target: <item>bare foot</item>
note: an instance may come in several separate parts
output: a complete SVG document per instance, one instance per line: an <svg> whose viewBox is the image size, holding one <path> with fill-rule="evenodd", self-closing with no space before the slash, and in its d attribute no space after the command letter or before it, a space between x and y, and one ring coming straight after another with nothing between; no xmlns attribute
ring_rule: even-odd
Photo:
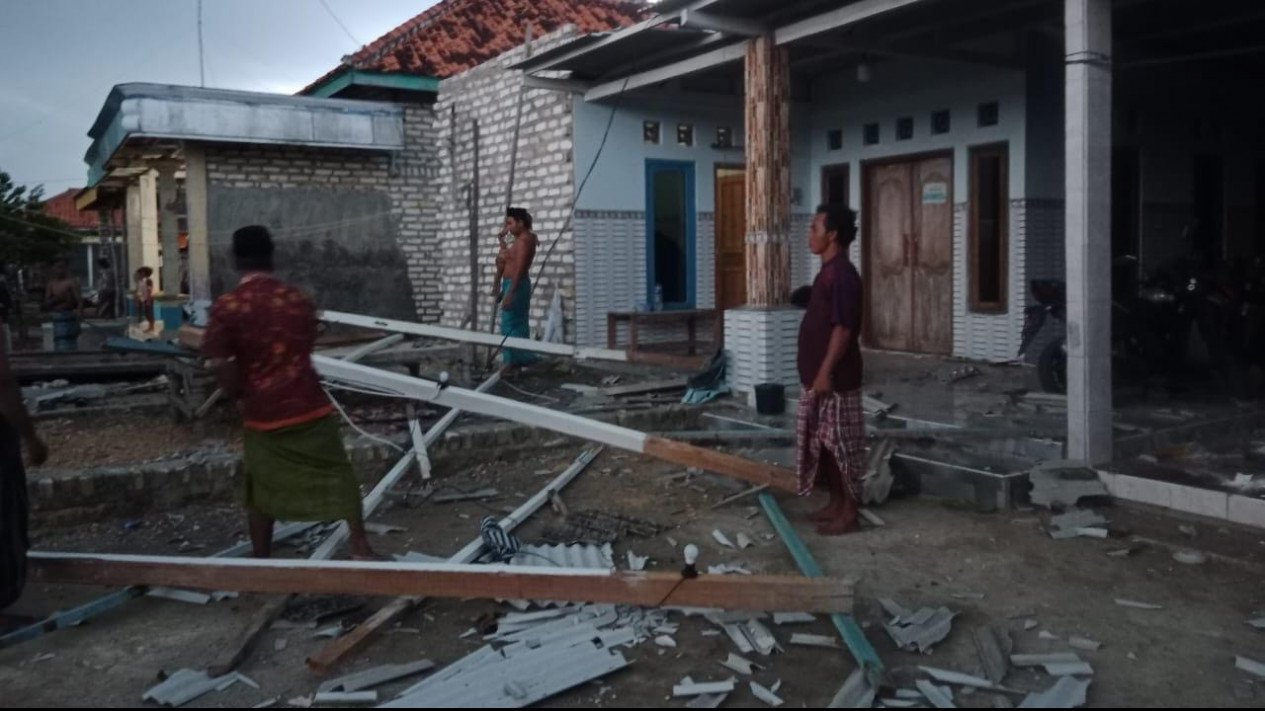
<svg viewBox="0 0 1265 711"><path fill-rule="evenodd" d="M832 519L839 518L843 512L844 502L840 500L838 501L832 499L826 506L809 514L809 520L820 524Z"/></svg>
<svg viewBox="0 0 1265 711"><path fill-rule="evenodd" d="M846 518L841 516L829 520L820 524L817 528L817 532L821 535L826 536L839 536L859 532L861 528L858 518Z"/></svg>

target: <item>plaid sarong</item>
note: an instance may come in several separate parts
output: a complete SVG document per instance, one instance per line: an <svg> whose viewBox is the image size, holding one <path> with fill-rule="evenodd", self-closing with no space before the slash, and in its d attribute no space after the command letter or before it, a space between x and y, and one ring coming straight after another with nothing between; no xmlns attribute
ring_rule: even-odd
<svg viewBox="0 0 1265 711"><path fill-rule="evenodd" d="M844 484L849 494L859 503L861 499L861 483L867 464L865 441L865 420L859 391L819 396L804 388L797 411L797 474L799 495L805 495L811 492L817 482L819 472L818 463L823 449L831 454L842 472Z"/></svg>

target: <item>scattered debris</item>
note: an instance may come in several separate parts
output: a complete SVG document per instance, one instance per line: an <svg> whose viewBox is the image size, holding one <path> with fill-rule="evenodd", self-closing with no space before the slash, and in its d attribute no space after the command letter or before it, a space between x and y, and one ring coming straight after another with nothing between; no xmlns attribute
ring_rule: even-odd
<svg viewBox="0 0 1265 711"><path fill-rule="evenodd" d="M1013 648L1013 643L1008 632L1002 629L985 626L975 629L974 639L978 655L986 676L994 685L1002 683L1009 670L1009 656Z"/></svg>
<svg viewBox="0 0 1265 711"><path fill-rule="evenodd" d="M1087 651L1096 652L1102 647L1102 643L1091 639L1075 635L1071 635L1068 640L1069 646L1082 651Z"/></svg>
<svg viewBox="0 0 1265 711"><path fill-rule="evenodd" d="M736 549L735 544L729 540L727 536L723 532L716 528L712 533L713 539L721 546L732 549Z"/></svg>
<svg viewBox="0 0 1265 711"><path fill-rule="evenodd" d="M317 706L369 706L377 703L378 696L376 691L360 691L356 692L333 692L317 693L313 698L313 704Z"/></svg>
<svg viewBox="0 0 1265 711"><path fill-rule="evenodd" d="M707 569L709 575L724 575L733 574L751 576L752 572L741 565L725 564L711 565Z"/></svg>
<svg viewBox="0 0 1265 711"><path fill-rule="evenodd" d="M1028 619L1024 621L1024 631L1031 631L1039 626L1039 622L1034 619Z"/></svg>
<svg viewBox="0 0 1265 711"><path fill-rule="evenodd" d="M751 676L756 668L763 668L748 660L731 652L726 659L719 664L733 671L747 676Z"/></svg>
<svg viewBox="0 0 1265 711"><path fill-rule="evenodd" d="M1265 664L1258 662L1246 657L1240 656L1236 656L1236 669L1246 672L1261 679L1265 679Z"/></svg>
<svg viewBox="0 0 1265 711"><path fill-rule="evenodd" d="M1134 552L1132 548L1119 549L1119 550L1110 551L1105 555L1115 558L1127 558Z"/></svg>
<svg viewBox="0 0 1265 711"><path fill-rule="evenodd" d="M1255 619L1247 621L1247 624L1257 629L1261 630L1265 630L1265 617L1260 617Z"/></svg>
<svg viewBox="0 0 1265 711"><path fill-rule="evenodd" d="M1064 540L1085 535L1094 535L1098 537L1095 533L1086 533L1092 531L1099 530L1109 522L1095 511L1084 509L1074 509L1066 513L1051 518L1049 523L1050 535L1054 540Z"/></svg>
<svg viewBox="0 0 1265 711"><path fill-rule="evenodd" d="M611 543L627 534L639 538L652 538L658 535L662 529L659 525L649 521L592 510L571 512L566 518L564 525L547 527L541 535L548 542L561 544L580 543Z"/></svg>
<svg viewBox="0 0 1265 711"><path fill-rule="evenodd" d="M735 501L760 493L768 489L769 485L765 484L761 484L725 498L711 506L711 509L715 510Z"/></svg>
<svg viewBox="0 0 1265 711"><path fill-rule="evenodd" d="M1059 641L1062 639L1047 630L1041 630L1038 635L1039 639L1050 641Z"/></svg>
<svg viewBox="0 0 1265 711"><path fill-rule="evenodd" d="M379 685L423 673L434 668L435 664L427 659L407 664L395 664L378 666L325 682L318 687L319 693L342 692L350 693L361 691ZM321 703L319 697L316 703Z"/></svg>
<svg viewBox="0 0 1265 711"><path fill-rule="evenodd" d="M736 679L732 678L724 681L698 683L687 677L673 687L673 696L677 698L706 695L725 694L733 692L736 686Z"/></svg>
<svg viewBox="0 0 1265 711"><path fill-rule="evenodd" d="M957 708L953 700L952 691L946 688L937 686L926 680L919 679L916 683L917 688L921 693L934 708L949 709Z"/></svg>
<svg viewBox="0 0 1265 711"><path fill-rule="evenodd" d="M1094 673L1091 665L1086 662L1078 661L1078 662L1054 664L1048 664L1044 666L1046 673L1052 676L1060 677L1067 676L1092 676Z"/></svg>
<svg viewBox="0 0 1265 711"><path fill-rule="evenodd" d="M790 645L829 648L835 649L839 648L839 641L834 637L823 635L797 633L792 635L790 641Z"/></svg>
<svg viewBox="0 0 1265 711"><path fill-rule="evenodd" d="M1117 605L1128 608L1154 611L1163 609L1163 606L1117 598L1115 602Z"/></svg>
<svg viewBox="0 0 1265 711"><path fill-rule="evenodd" d="M754 545L752 541L745 533L739 532L735 537L736 544L739 549L746 549Z"/></svg>
<svg viewBox="0 0 1265 711"><path fill-rule="evenodd" d="M864 518L871 524L877 527L884 527L886 524L884 520L868 508L861 508L859 511L860 515Z"/></svg>
<svg viewBox="0 0 1265 711"><path fill-rule="evenodd" d="M364 526L367 533L375 535L385 535L397 533L406 532L408 528L375 522L365 522Z"/></svg>
<svg viewBox="0 0 1265 711"><path fill-rule="evenodd" d="M895 452L895 442L885 438L877 441L869 449L866 473L862 479L862 504L867 506L883 504L889 498L891 489L894 483L894 477L891 467L891 459ZM862 513L867 510L863 508Z"/></svg>
<svg viewBox="0 0 1265 711"><path fill-rule="evenodd" d="M1033 505L1048 508L1062 509L1076 507L1081 500L1088 498L1106 498L1110 495L1096 470L1076 465L1069 462L1048 462L1037 466L1027 473L1031 484L1030 500Z"/></svg>
<svg viewBox="0 0 1265 711"><path fill-rule="evenodd" d="M763 656L768 656L776 650L780 650L780 646L771 631L758 620L753 619L746 622L743 629L755 650Z"/></svg>
<svg viewBox="0 0 1265 711"><path fill-rule="evenodd" d="M1178 530L1193 540L1198 537L1198 530L1192 525L1184 525L1178 525Z"/></svg>
<svg viewBox="0 0 1265 711"><path fill-rule="evenodd" d="M971 687L982 689L992 689L996 688L994 684L986 679L949 670L923 666L919 668L939 682L953 685Z"/></svg>
<svg viewBox="0 0 1265 711"><path fill-rule="evenodd" d="M785 703L781 698L777 696L774 690L767 688L752 680L749 684L752 693L755 697L769 706L774 707L779 707Z"/></svg>
<svg viewBox="0 0 1265 711"><path fill-rule="evenodd" d="M1206 554L1201 551L1190 549L1176 551L1172 556L1173 560L1184 565L1201 565L1207 562L1208 558Z"/></svg>
<svg viewBox="0 0 1265 711"><path fill-rule="evenodd" d="M953 599L968 601L980 601L985 599L985 595L982 593L957 593L952 595Z"/></svg>
<svg viewBox="0 0 1265 711"><path fill-rule="evenodd" d="M162 682L143 693L142 700L155 702L162 706L179 707L212 691L221 690L236 681L237 674L231 674L226 677L212 677L207 672L188 669L181 669L166 677Z"/></svg>
<svg viewBox="0 0 1265 711"><path fill-rule="evenodd" d="M936 609L923 608L916 613L907 613L894 617L885 627L897 646L908 651L916 650L925 654L930 652L932 647L945 639L951 631L952 621L957 614L945 607ZM897 604L894 609L902 609Z"/></svg>
<svg viewBox="0 0 1265 711"><path fill-rule="evenodd" d="M644 571L650 559L648 556L639 556L630 550L631 551L627 551L627 559L629 570L634 571Z"/></svg>

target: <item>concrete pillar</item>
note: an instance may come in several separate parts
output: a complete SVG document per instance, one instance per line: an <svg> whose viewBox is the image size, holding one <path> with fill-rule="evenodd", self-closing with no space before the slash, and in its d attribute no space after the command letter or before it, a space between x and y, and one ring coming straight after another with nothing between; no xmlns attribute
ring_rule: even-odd
<svg viewBox="0 0 1265 711"><path fill-rule="evenodd" d="M724 316L725 346L729 362L728 376L731 389L753 399L754 386L765 383L780 383L789 387L791 397L798 397L798 378L796 370L797 333L802 311L789 306L791 266L789 242L790 212L790 76L788 54L770 35L751 39L747 45L745 74L746 230L745 243L747 306L727 311Z"/></svg>
<svg viewBox="0 0 1265 711"><path fill-rule="evenodd" d="M138 177L141 205L141 260L132 266L133 273L143 265L155 269L155 277L161 265L160 249L157 180L155 171L150 171Z"/></svg>
<svg viewBox="0 0 1265 711"><path fill-rule="evenodd" d="M132 276L137 268L144 264L142 217L142 187L139 180L127 186L124 214L125 225L124 230L126 263L119 266L121 270L119 285L120 291L126 291L132 284Z"/></svg>
<svg viewBox="0 0 1265 711"><path fill-rule="evenodd" d="M1066 150L1066 216L1068 436L1068 458L1092 465L1111 461L1113 451L1111 333L1111 250L1112 0L1065 0L1066 90L1065 146Z"/></svg>
<svg viewBox="0 0 1265 711"><path fill-rule="evenodd" d="M199 144L185 144L186 168L186 205L188 221L188 232L189 286L191 301L210 300L208 217L206 160L204 146Z"/></svg>
<svg viewBox="0 0 1265 711"><path fill-rule="evenodd" d="M177 210L177 194L176 172L180 165L174 162L162 162L157 165L158 200L160 212L160 226L162 253L162 263L160 289L165 295L178 295L180 285L179 214Z"/></svg>

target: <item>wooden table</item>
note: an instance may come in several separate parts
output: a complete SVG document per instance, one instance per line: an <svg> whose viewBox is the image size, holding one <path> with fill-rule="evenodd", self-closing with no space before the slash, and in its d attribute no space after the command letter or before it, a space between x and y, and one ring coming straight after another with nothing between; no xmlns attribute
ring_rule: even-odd
<svg viewBox="0 0 1265 711"><path fill-rule="evenodd" d="M716 310L710 309L689 309L646 312L633 311L629 312L608 312L608 348L617 350L618 323L627 321L629 328L629 345L627 350L631 353L639 350L639 329L641 325L686 323L688 331L687 345L689 356L697 355L697 323L700 318L713 318L713 334L714 342L717 346L723 341L723 325Z"/></svg>

